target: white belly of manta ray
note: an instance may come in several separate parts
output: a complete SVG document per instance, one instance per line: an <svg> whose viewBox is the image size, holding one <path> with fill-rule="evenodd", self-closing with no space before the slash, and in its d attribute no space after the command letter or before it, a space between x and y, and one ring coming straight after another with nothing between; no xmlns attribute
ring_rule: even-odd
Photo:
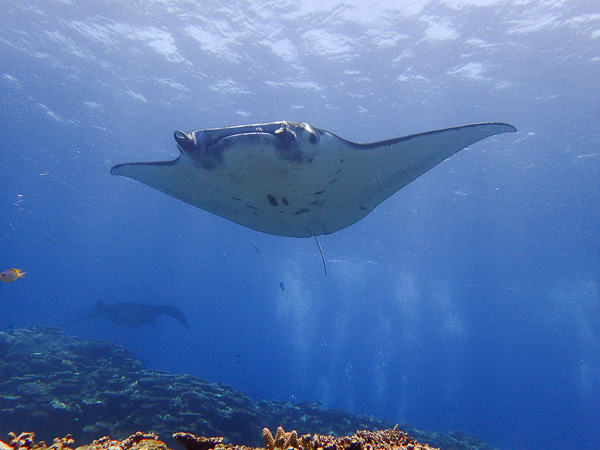
<svg viewBox="0 0 600 450"><path fill-rule="evenodd" d="M281 121L269 123L199 130L190 132L176 131L174 135L180 155L173 161L118 164L111 168L111 174L132 178L180 200L249 228L269 234L293 237L315 237L336 232L359 221L387 198L452 155L474 143L493 135L517 131L514 126L503 123L479 123L421 133L370 143L357 143L346 140L330 132L302 123Z"/></svg>

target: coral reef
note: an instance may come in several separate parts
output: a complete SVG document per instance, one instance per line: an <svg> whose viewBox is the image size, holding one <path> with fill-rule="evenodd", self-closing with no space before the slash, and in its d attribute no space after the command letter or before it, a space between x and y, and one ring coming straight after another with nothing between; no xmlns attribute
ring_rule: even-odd
<svg viewBox="0 0 600 450"><path fill-rule="evenodd" d="M366 431L357 431L354 435L340 437L306 434L299 438L296 431L286 432L280 426L274 439L269 429L264 428L263 433L265 448L254 448L241 445L223 444L223 437L213 437L209 438L181 432L175 433L172 437L187 450L329 450L437 450L432 447L417 442L395 428L376 432ZM45 442L35 443L34 433L23 433L17 437L11 432L8 445L0 441L0 449L5 450L170 450L164 442L160 441L157 434L138 432L121 441L112 440L107 436L93 441L92 443L74 448L74 441L69 434L63 439L56 438L51 446L46 446Z"/></svg>
<svg viewBox="0 0 600 450"><path fill-rule="evenodd" d="M188 375L173 375L162 372L149 371L125 349L108 342L70 337L58 329L30 328L0 332L0 437L14 430L33 430L40 439L49 440L67 429L77 441L89 442L108 433L114 438L123 439L139 429L150 430L168 438L167 443L174 443L170 437L176 431L183 430L204 436L226 436L230 442L260 444L260 432L265 424L278 423L290 427L301 421L316 432L345 434L360 428L379 429L389 427L388 423L375 418L351 415L342 411L325 410L315 403L301 404L253 401L241 392Z"/></svg>
<svg viewBox="0 0 600 450"><path fill-rule="evenodd" d="M306 434L299 437L296 430L286 433L282 427L278 427L275 438L267 427L263 429L264 448L257 448L253 450L387 450L434 450L434 448L417 442L406 434L396 428L378 431L358 431L350 436L337 437L328 435ZM249 450L249 447L225 445L215 440L186 434L183 440L176 434L175 439L179 442L188 450Z"/></svg>
<svg viewBox="0 0 600 450"><path fill-rule="evenodd" d="M138 432L121 441L111 440L108 436L95 440L90 444L77 447L76 450L170 450L164 442L160 441L158 435L151 433ZM35 435L29 432L17 436L13 433L9 434L9 442L6 444L0 440L0 449L5 450L74 450L74 444L75 440L69 435L63 438L55 438L53 444L48 447L44 441L37 443L34 441Z"/></svg>
<svg viewBox="0 0 600 450"><path fill-rule="evenodd" d="M156 435L131 434L140 429L146 429L165 437L166 446L176 442L194 442L195 450L207 450L222 446L224 441L212 437L200 442L194 435L225 436L225 443L262 446L259 431L267 424L278 424L291 430L299 424L315 433L342 435L362 429L378 430L390 428L390 424L371 416L358 416L339 410L323 409L319 403L259 402L252 400L241 392L188 375L177 375L145 370L142 363L121 347L108 342L70 337L59 330L34 327L29 329L22 329L0 332L0 438L15 430L33 430L40 438L48 440L67 431L72 434L61 440L55 440L51 447L57 450L69 448L70 439L89 443L106 433L117 439L128 439L158 442ZM455 435L429 434L401 427L420 441L446 449L489 449L472 436L460 432ZM303 441L293 432L275 435L271 449L294 447ZM11 435L8 449L0 445L0 450L32 449L32 435L23 434L19 436ZM118 444L104 438L92 444L94 450L103 445L106 450L126 450L122 441ZM165 450L158 443L152 450ZM178 430L188 431L171 437Z"/></svg>
<svg viewBox="0 0 600 450"><path fill-rule="evenodd" d="M304 434L299 439L296 431L286 432L280 426L274 439L268 427L263 429L263 437L266 450L287 450L291 448L300 450L395 450L410 449L414 450L423 449L433 449L427 445L420 444L396 427L392 429L377 431L357 431L354 435L341 437Z"/></svg>

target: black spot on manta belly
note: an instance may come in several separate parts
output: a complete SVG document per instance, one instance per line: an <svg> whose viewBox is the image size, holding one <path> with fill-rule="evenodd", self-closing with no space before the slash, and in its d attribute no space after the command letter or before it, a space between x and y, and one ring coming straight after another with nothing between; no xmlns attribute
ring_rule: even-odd
<svg viewBox="0 0 600 450"><path fill-rule="evenodd" d="M324 193L325 191L326 190L322 190L320 191L315 192L311 195L319 195Z"/></svg>
<svg viewBox="0 0 600 450"><path fill-rule="evenodd" d="M330 181L329 180L329 184L332 184L336 182L337 181L338 181L337 177L336 179L334 179Z"/></svg>
<svg viewBox="0 0 600 450"><path fill-rule="evenodd" d="M269 202L272 206L278 206L278 203L276 199L273 195L269 194L268 193L267 198Z"/></svg>
<svg viewBox="0 0 600 450"><path fill-rule="evenodd" d="M282 199L282 203L286 206L290 205L289 204L289 203L286 197L283 197Z"/></svg>
<svg viewBox="0 0 600 450"><path fill-rule="evenodd" d="M367 210L367 208L363 206L359 206L359 209L363 210Z"/></svg>
<svg viewBox="0 0 600 450"><path fill-rule="evenodd" d="M245 204L246 206L254 210L258 210L258 208L252 205L246 204Z"/></svg>
<svg viewBox="0 0 600 450"><path fill-rule="evenodd" d="M311 209L304 208L302 208L298 210L294 213L297 215L303 214L311 211L309 210Z"/></svg>

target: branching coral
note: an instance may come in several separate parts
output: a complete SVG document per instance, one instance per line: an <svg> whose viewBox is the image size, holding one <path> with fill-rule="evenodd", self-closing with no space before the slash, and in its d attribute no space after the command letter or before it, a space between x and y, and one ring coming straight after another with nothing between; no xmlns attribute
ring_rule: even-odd
<svg viewBox="0 0 600 450"><path fill-rule="evenodd" d="M290 447L296 448L300 448L300 444L298 438L296 430L294 430L291 432L285 432L282 427L278 427L275 438L274 439L268 427L263 429L263 437L266 450L282 449L286 450Z"/></svg>
<svg viewBox="0 0 600 450"><path fill-rule="evenodd" d="M70 434L62 438L55 438L53 444L49 447L46 446L45 442L35 443L35 434L31 432L24 432L17 436L16 434L11 432L9 435L9 440L8 445L0 440L0 450L35 450L39 449L56 450L71 450L74 441Z"/></svg>
<svg viewBox="0 0 600 450"><path fill-rule="evenodd" d="M152 445L152 443L146 443L145 448L149 448L150 447L157 450L164 447L164 450L168 450L165 444L159 441L159 436L154 433L144 433L139 431L119 443L119 447L123 450L130 450L135 446L142 441L155 441L157 445Z"/></svg>

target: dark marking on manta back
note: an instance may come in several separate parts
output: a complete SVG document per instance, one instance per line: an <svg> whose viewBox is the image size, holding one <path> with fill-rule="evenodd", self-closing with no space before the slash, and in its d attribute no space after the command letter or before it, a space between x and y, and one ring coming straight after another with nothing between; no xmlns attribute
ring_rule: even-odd
<svg viewBox="0 0 600 450"><path fill-rule="evenodd" d="M311 209L304 208L302 208L298 210L294 213L297 215L303 214L311 211L309 210Z"/></svg>
<svg viewBox="0 0 600 450"><path fill-rule="evenodd" d="M282 203L286 206L290 205L289 204L289 203L286 197L283 197L282 199Z"/></svg>
<svg viewBox="0 0 600 450"><path fill-rule="evenodd" d="M320 191L315 192L311 195L319 195L324 193L325 191L326 190L322 190Z"/></svg>
<svg viewBox="0 0 600 450"><path fill-rule="evenodd" d="M271 205L275 207L278 206L278 202L276 198L273 195L269 194L268 193L267 198L268 200Z"/></svg>

